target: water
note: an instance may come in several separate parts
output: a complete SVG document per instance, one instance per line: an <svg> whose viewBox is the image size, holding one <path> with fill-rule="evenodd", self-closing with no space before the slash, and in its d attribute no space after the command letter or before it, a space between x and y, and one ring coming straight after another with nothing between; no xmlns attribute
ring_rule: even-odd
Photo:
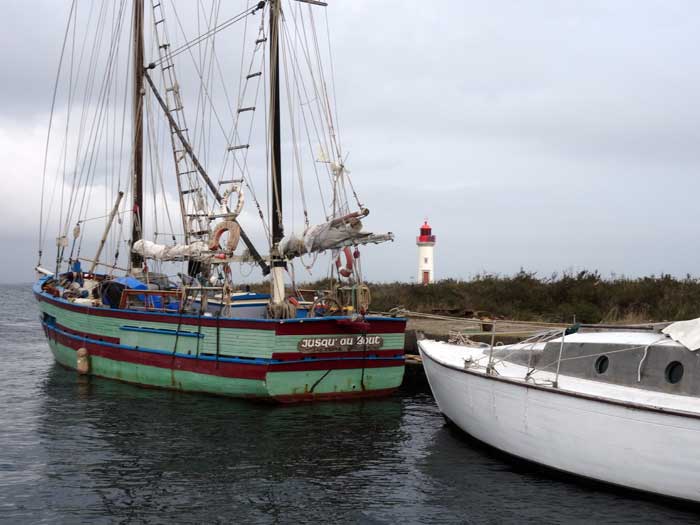
<svg viewBox="0 0 700 525"><path fill-rule="evenodd" d="M657 522L696 523L699 517L670 505L554 478L531 467L509 463L444 426L432 398L426 394L398 396L384 400L351 403L275 406L138 388L111 381L82 378L54 364L41 332L29 287L0 287L0 350L3 359L0 378L0 521L11 523L175 523L399 523L636 523Z"/></svg>

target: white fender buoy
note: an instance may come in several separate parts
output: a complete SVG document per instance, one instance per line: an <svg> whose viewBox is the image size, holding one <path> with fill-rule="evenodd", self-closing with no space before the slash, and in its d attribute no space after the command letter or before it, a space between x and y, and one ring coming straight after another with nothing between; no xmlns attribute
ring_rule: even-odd
<svg viewBox="0 0 700 525"><path fill-rule="evenodd" d="M88 351L86 348L82 347L77 350L77 365L76 367L79 374L85 375L90 373L90 363Z"/></svg>

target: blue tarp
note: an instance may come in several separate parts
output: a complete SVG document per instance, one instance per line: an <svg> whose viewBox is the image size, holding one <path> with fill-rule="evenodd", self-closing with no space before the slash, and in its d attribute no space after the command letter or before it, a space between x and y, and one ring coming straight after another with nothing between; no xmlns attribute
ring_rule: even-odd
<svg viewBox="0 0 700 525"><path fill-rule="evenodd" d="M143 290L147 290L148 286L144 283L132 277L127 276L115 279L114 281L124 285L127 289ZM137 299L144 302L148 307L161 308L163 303L161 296L156 295L150 296L147 298L143 295L136 295Z"/></svg>
<svg viewBox="0 0 700 525"><path fill-rule="evenodd" d="M121 277L113 280L116 282L124 285L128 288L131 289L144 290L148 289L146 284L132 277L127 276L125 277Z"/></svg>

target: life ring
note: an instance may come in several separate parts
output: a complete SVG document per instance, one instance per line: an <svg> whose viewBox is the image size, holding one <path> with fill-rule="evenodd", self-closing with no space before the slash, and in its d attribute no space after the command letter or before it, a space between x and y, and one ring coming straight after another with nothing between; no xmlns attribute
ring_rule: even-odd
<svg viewBox="0 0 700 525"><path fill-rule="evenodd" d="M234 193L238 193L238 196L235 209L230 213L233 219L237 218L242 210L245 200L243 190L242 183L237 183L231 188L225 191L221 199L220 204L224 210L227 209L230 195Z"/></svg>
<svg viewBox="0 0 700 525"><path fill-rule="evenodd" d="M216 251L223 250L227 252L232 252L236 249L240 239L240 227L238 223L234 221L223 221L217 225L213 232L208 246L211 251ZM225 248L221 248L220 241L222 236L225 232L229 233Z"/></svg>
<svg viewBox="0 0 700 525"><path fill-rule="evenodd" d="M335 262L336 267L340 275L347 278L352 275L353 265L353 257L350 248L346 246L343 248L342 252L345 256L345 266L342 265L341 259L341 255L339 254Z"/></svg>

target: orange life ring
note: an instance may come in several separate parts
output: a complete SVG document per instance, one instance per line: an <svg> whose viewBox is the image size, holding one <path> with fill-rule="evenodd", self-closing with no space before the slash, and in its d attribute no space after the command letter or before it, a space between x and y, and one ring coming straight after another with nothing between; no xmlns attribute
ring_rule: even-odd
<svg viewBox="0 0 700 525"><path fill-rule="evenodd" d="M342 252L345 256L345 265L343 268L341 260L341 255L339 254L335 262L336 267L340 275L347 278L352 275L353 265L353 259L352 254L350 248L346 246L343 248Z"/></svg>
<svg viewBox="0 0 700 525"><path fill-rule="evenodd" d="M213 233L208 246L211 251L216 251L223 250L227 252L233 252L237 247L240 237L240 227L238 223L234 221L223 221L216 226ZM225 232L229 233L225 248L221 247L220 242L222 236Z"/></svg>

